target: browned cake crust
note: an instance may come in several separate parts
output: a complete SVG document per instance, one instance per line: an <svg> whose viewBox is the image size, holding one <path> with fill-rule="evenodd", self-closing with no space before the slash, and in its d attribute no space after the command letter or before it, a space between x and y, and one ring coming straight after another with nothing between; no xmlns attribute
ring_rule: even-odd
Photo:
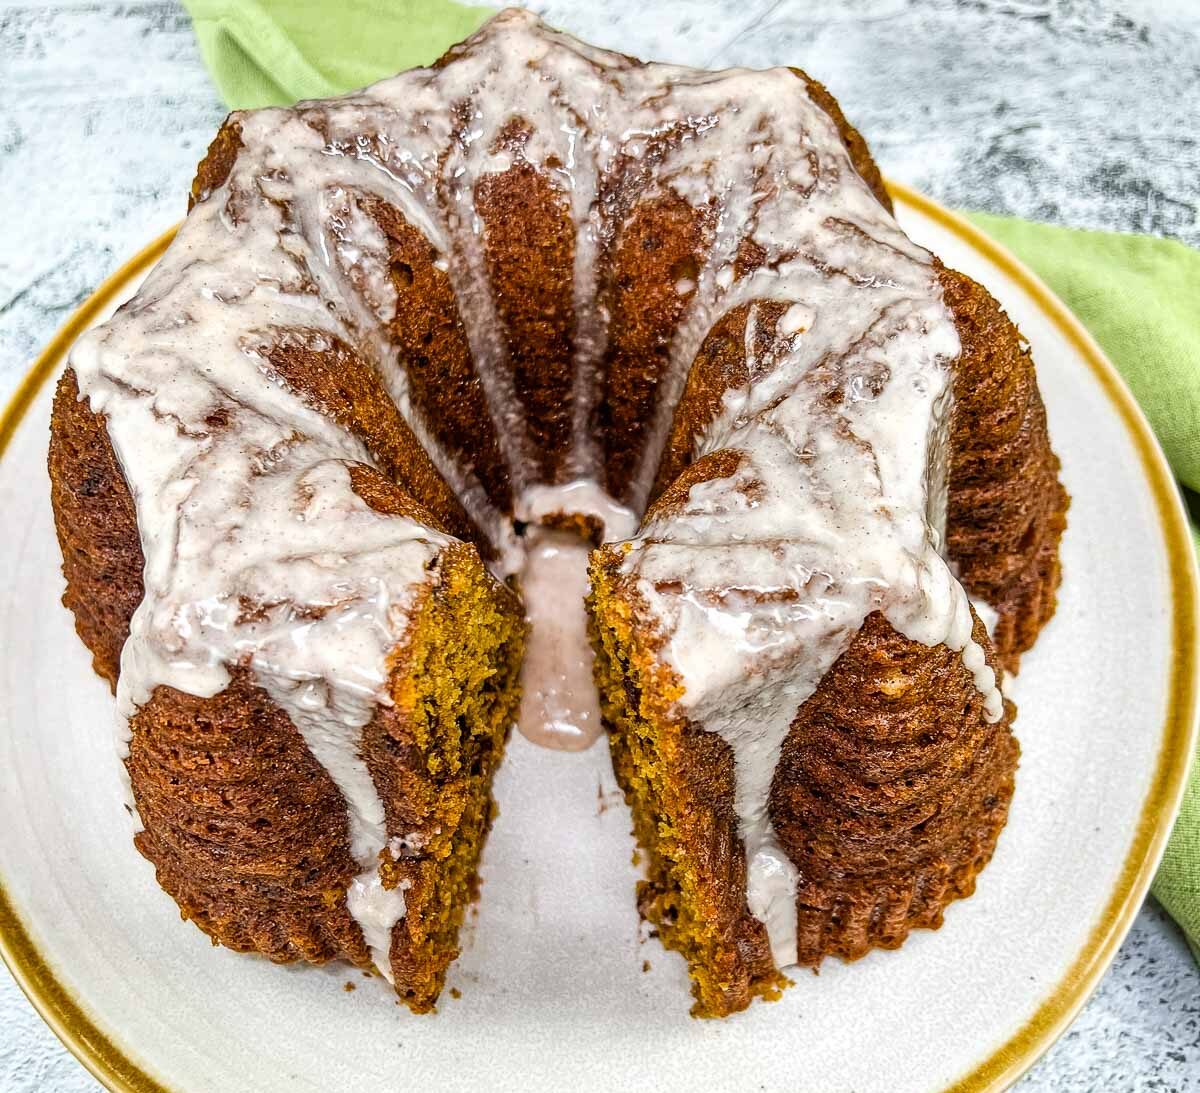
<svg viewBox="0 0 1200 1093"><path fill-rule="evenodd" d="M1060 579L1059 547L1070 499L1058 478L1060 463L1050 446L1044 409L1028 344L988 291L968 277L939 265L939 277L947 305L953 313L962 348L955 379L946 545L967 590L992 605L1000 615L992 639L1002 666L1011 673L1018 671L1020 654L1030 648L1055 610Z"/></svg>
<svg viewBox="0 0 1200 1093"><path fill-rule="evenodd" d="M713 217L693 209L681 196L667 195L639 204L613 244L613 275L609 290L611 317L604 397L600 409L599 433L607 446L608 492L623 502L630 502L634 471L643 456L659 383L668 365L668 353L676 328L695 290L680 293L675 286L684 281L696 282L696 273L708 250L713 232Z"/></svg>
<svg viewBox="0 0 1200 1093"><path fill-rule="evenodd" d="M349 851L349 829L342 797L325 769L315 761L286 714L240 670L229 687L212 699L199 698L161 686L137 713L127 766L144 829L135 839L138 848L155 866L159 883L179 903L181 914L222 944L239 951L258 951L280 962L299 959L321 962L341 956L369 968L370 955L344 904L344 894L357 869Z"/></svg>
<svg viewBox="0 0 1200 1093"><path fill-rule="evenodd" d="M515 165L501 176L484 176L475 189L475 207L485 227L483 245L497 316L506 332L515 396L530 420L529 431L533 446L531 466L536 481L555 482L566 468L571 442L571 413L573 329L573 273L575 262L575 226L566 195L524 159L523 150L529 130L514 121L501 136L501 142L515 159Z"/></svg>
<svg viewBox="0 0 1200 1093"><path fill-rule="evenodd" d="M132 615L143 598L142 555L134 505L101 416L92 412L86 401L81 401L74 372L68 370L60 379L55 393L48 461L52 507L62 553L66 588L62 601L72 611L79 636L92 654L94 669L115 690L121 654Z"/></svg>
<svg viewBox="0 0 1200 1093"><path fill-rule="evenodd" d="M801 875L797 898L799 963L815 966L830 953L852 961L875 947L898 948L913 927L939 927L946 904L973 893L976 875L988 862L1007 817L1020 747L1009 729L1015 709L1009 702L1000 723L986 722L979 692L960 655L941 645L932 649L900 636L882 616L874 613L798 714L786 739L771 793L771 814L778 836ZM973 638L986 646L987 632L977 618Z"/></svg>

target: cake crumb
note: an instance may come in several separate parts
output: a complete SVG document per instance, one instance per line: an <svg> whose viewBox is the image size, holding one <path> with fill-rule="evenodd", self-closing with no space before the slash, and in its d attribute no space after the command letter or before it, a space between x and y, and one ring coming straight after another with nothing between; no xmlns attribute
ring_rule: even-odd
<svg viewBox="0 0 1200 1093"><path fill-rule="evenodd" d="M461 998L461 991L455 987L451 987L449 991L450 996L456 1000Z"/></svg>
<svg viewBox="0 0 1200 1093"><path fill-rule="evenodd" d="M635 848L631 856L631 864L636 867L641 864L641 855L639 850Z"/></svg>
<svg viewBox="0 0 1200 1093"><path fill-rule="evenodd" d="M644 960L642 966L642 973L648 973L651 969L651 964L648 960Z"/></svg>
<svg viewBox="0 0 1200 1093"><path fill-rule="evenodd" d="M356 990L356 984L348 980L343 986L343 990L346 992L352 992Z"/></svg>

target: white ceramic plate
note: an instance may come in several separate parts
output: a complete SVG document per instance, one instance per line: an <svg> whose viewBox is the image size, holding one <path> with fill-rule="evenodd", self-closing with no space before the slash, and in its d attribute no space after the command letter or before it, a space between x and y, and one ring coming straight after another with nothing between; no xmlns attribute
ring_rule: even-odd
<svg viewBox="0 0 1200 1093"><path fill-rule="evenodd" d="M45 465L52 380L73 337L128 295L166 240L156 242L105 285L47 351L0 426L0 573L0 895L0 949L36 1006L87 1066L112 1088L185 1091L574 1089L906 1091L1001 1088L1026 1068L1065 1026L1109 962L1145 892L1176 809L1196 721L1195 576L1183 518L1163 459L1129 396L1088 336L1029 273L957 218L897 187L900 220L915 238L992 289L1032 343L1065 482L1073 496L1059 609L1014 685L1023 755L1009 825L973 899L951 906L940 932L918 932L898 953L875 952L854 966L828 961L818 977L802 973L780 1003L758 1005L721 1023L691 1020L684 962L645 937L635 912L630 823L603 744L577 755L538 751L515 734L496 788L502 810L485 853L483 899L464 931L463 948L436 1016L415 1017L397 1005L384 984L348 967L283 967L214 947L179 915L131 844L112 742L113 700L93 672L64 607Z"/></svg>

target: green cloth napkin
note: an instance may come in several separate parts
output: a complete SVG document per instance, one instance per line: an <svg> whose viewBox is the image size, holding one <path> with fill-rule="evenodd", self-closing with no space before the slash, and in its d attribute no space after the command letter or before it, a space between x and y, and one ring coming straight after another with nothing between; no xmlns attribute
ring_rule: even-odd
<svg viewBox="0 0 1200 1093"><path fill-rule="evenodd" d="M326 97L357 89L404 69L431 64L451 45L470 35L495 12L495 8L469 7L443 0L183 0L193 20L201 54L225 102L232 110L291 104L301 99Z"/></svg>
<svg viewBox="0 0 1200 1093"><path fill-rule="evenodd" d="M975 212L970 218L1029 264L1081 319L1122 373L1151 422L1181 484L1200 493L1200 252L1160 238L1068 229ZM344 0L336 4L315 0L183 0L193 19L203 58L230 108L249 108L330 95L357 88L409 67L432 62L449 46L471 33L492 14L492 9L459 5L445 0ZM1184 930L1200 961L1200 768L1196 766L1153 891Z"/></svg>

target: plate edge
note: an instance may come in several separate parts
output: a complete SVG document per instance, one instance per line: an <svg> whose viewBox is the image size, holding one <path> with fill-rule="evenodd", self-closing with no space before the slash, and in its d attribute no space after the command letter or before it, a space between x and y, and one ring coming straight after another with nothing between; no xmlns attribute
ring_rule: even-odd
<svg viewBox="0 0 1200 1093"><path fill-rule="evenodd" d="M982 253L1022 288L1087 362L1134 441L1154 497L1167 554L1172 600L1172 654L1165 723L1154 774L1113 892L1084 945L1063 978L1023 1025L984 1061L948 1086L943 1093L993 1093L1006 1089L1029 1070L1068 1027L1097 986L1127 934L1148 891L1178 813L1200 730L1200 657L1195 648L1200 596L1200 575L1181 496L1165 456L1148 421L1127 384L1092 335L1047 285L1009 250L961 216L903 184L888 179L884 181L891 195L936 222Z"/></svg>
<svg viewBox="0 0 1200 1093"><path fill-rule="evenodd" d="M16 910L0 876L0 957L31 1004L66 1048L103 1086L118 1093L173 1093L101 1030L61 981L38 948ZM0 459L4 454L29 408L77 338L132 279L147 269L163 254L179 228L175 224L115 270L83 301L40 353L0 415Z"/></svg>

